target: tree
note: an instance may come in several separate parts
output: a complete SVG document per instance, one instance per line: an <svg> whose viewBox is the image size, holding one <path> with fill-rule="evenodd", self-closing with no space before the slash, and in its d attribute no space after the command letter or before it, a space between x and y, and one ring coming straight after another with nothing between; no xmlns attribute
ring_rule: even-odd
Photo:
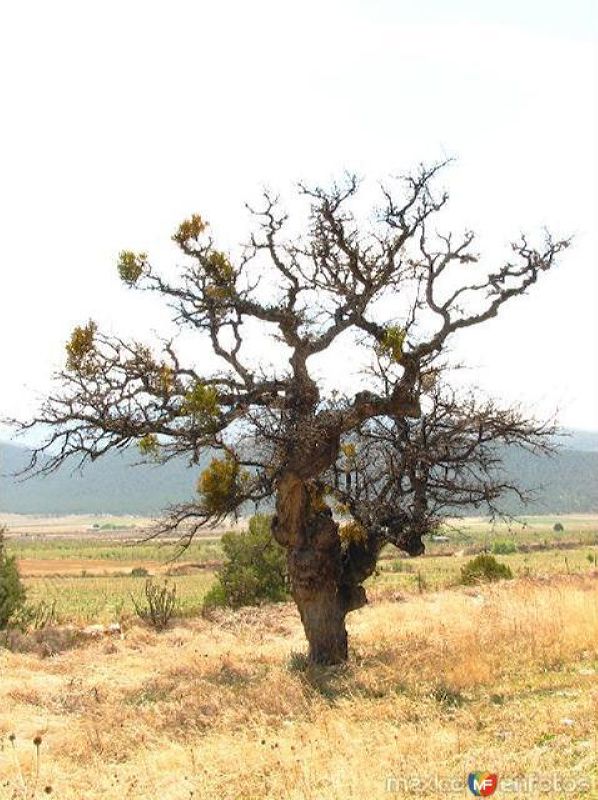
<svg viewBox="0 0 598 800"><path fill-rule="evenodd" d="M175 323L191 329L221 359L222 371L207 374L199 368L202 351L188 364L173 341L163 341L158 353L141 343L103 334L92 321L74 330L68 343L66 366L57 376L57 388L23 430L35 425L50 426L46 442L33 452L29 472L51 472L73 456L82 464L136 441L143 455L163 461L185 454L194 463L208 447L216 456L199 478L197 500L171 509L159 531L179 530L187 543L199 528L237 512L246 503L276 498L272 534L286 552L292 595L300 612L313 662L336 663L347 658L346 614L366 602L362 581L373 571L382 543L391 541L415 555L423 550L421 539L444 508L470 504L492 505L506 487L494 473L498 457L491 443L502 440L533 448L545 446L549 428L525 419L520 412L457 397L445 388L447 344L453 335L494 318L506 302L525 293L553 265L569 241L547 238L538 250L524 237L512 244L512 257L494 271L483 270L473 249L474 234L455 235L432 232L449 198L432 187L442 164L425 167L381 190L381 202L370 223L361 223L357 209L362 185L352 174L329 189L299 185L298 194L309 210L304 233L290 234L290 223L277 198L265 191L261 207L249 210L255 225L246 246L236 255L218 249L202 216L194 215L180 225L173 238L186 259L176 280L165 278L142 252L122 251L118 263L119 276L129 287L157 293L173 307ZM349 397L324 391L314 378L309 360L331 348L341 336L372 354L364 389ZM254 331L274 333L285 357L275 367L251 358L246 346ZM342 503L352 517L354 536L347 539L333 515L331 503Z"/></svg>
<svg viewBox="0 0 598 800"><path fill-rule="evenodd" d="M6 552L4 535L6 529L0 525L0 630L5 629L9 624L13 615L23 607L26 597L26 592L19 575L15 556L8 556Z"/></svg>

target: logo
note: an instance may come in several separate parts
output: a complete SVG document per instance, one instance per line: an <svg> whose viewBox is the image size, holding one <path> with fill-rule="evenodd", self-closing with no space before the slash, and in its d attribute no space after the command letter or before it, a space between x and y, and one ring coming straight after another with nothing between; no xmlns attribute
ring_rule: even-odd
<svg viewBox="0 0 598 800"><path fill-rule="evenodd" d="M496 790L498 782L498 775L490 772L471 772L468 777L468 787L474 796L487 797L492 795Z"/></svg>

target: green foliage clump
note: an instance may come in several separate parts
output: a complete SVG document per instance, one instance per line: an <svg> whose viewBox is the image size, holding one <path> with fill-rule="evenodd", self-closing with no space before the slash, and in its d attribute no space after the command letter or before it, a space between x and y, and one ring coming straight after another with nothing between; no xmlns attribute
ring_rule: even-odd
<svg viewBox="0 0 598 800"><path fill-rule="evenodd" d="M493 555L506 555L511 554L517 552L518 548L516 544L511 540L498 540L493 543L492 550Z"/></svg>
<svg viewBox="0 0 598 800"><path fill-rule="evenodd" d="M146 434L138 441L137 445L140 452L143 456L157 456L159 452L159 440L155 434Z"/></svg>
<svg viewBox="0 0 598 800"><path fill-rule="evenodd" d="M4 528L0 527L0 630L7 629L13 617L25 605L26 593L18 572L15 556L7 556L4 541Z"/></svg>
<svg viewBox="0 0 598 800"><path fill-rule="evenodd" d="M405 330L397 326L390 326L385 329L382 338L379 343L379 349L383 354L388 355L397 363L401 361L403 356L403 349L406 336Z"/></svg>
<svg viewBox="0 0 598 800"><path fill-rule="evenodd" d="M497 561L493 555L487 554L480 554L466 563L461 569L460 583L464 585L472 585L487 582L492 582L504 579L510 579L513 577L511 569L507 565Z"/></svg>
<svg viewBox="0 0 598 800"><path fill-rule="evenodd" d="M73 331L69 340L66 345L67 360L66 364L68 369L75 372L89 373L93 372L93 363L92 359L95 343L95 336L97 329L96 323L91 319L85 326L77 326Z"/></svg>
<svg viewBox="0 0 598 800"><path fill-rule="evenodd" d="M207 386L200 382L196 382L187 392L184 397L181 407L181 413L191 416L195 422L201 425L208 425L216 420L220 411L218 390L212 386Z"/></svg>
<svg viewBox="0 0 598 800"><path fill-rule="evenodd" d="M287 599L286 563L284 550L273 538L270 530L271 516L262 514L251 517L248 531L239 533L229 532L222 537L221 542L226 561L217 573L217 581L204 599L204 608L208 609L217 606L226 606L234 608L251 605L258 605L264 602L279 602Z"/></svg>
<svg viewBox="0 0 598 800"><path fill-rule="evenodd" d="M199 214L194 214L188 219L184 219L171 239L184 248L190 240L197 240L201 234L205 231L208 225Z"/></svg>
<svg viewBox="0 0 598 800"><path fill-rule="evenodd" d="M214 514L224 514L234 510L238 504L244 485L249 477L247 471L241 469L237 461L228 454L222 459L213 458L209 466L201 473L197 487L203 506L207 513Z"/></svg>
<svg viewBox="0 0 598 800"><path fill-rule="evenodd" d="M131 570L131 576L134 577L147 577L149 573L148 574L148 570L144 567L139 566L135 567Z"/></svg>
<svg viewBox="0 0 598 800"><path fill-rule="evenodd" d="M211 280L215 286L221 289L231 289L235 276L234 269L227 256L222 251L212 250L205 259L204 266L207 275Z"/></svg>
<svg viewBox="0 0 598 800"><path fill-rule="evenodd" d="M147 254L124 250L120 252L117 266L120 278L126 283L131 286L135 284L141 275L144 267L147 261Z"/></svg>
<svg viewBox="0 0 598 800"><path fill-rule="evenodd" d="M561 522L557 522L553 527L553 531L556 532L562 532L564 531L564 527Z"/></svg>
<svg viewBox="0 0 598 800"><path fill-rule="evenodd" d="M190 218L183 221L179 226L172 238L186 254L196 255L208 281L205 290L205 297L218 305L230 298L233 293L236 275L235 270L226 254L209 246L199 246L194 245L209 226L199 214L193 214Z"/></svg>
<svg viewBox="0 0 598 800"><path fill-rule="evenodd" d="M162 396L168 397L175 387L175 373L171 367L164 363L155 363L150 366L151 373L150 376L150 383L153 391Z"/></svg>

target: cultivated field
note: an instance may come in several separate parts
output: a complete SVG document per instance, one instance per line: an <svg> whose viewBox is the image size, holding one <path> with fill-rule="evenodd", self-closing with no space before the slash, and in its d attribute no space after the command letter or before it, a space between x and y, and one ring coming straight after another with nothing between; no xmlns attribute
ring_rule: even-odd
<svg viewBox="0 0 598 800"><path fill-rule="evenodd" d="M449 533L450 542L430 542L428 557L408 560L389 550L369 586L371 605L349 616L352 651L348 666L324 669L306 668L302 655L305 645L299 619L291 603L200 617L199 606L220 556L217 538L199 541L176 563L166 563L172 553L154 543L126 545L86 528L85 538L59 535L26 536L26 529L9 538L9 547L19 556L31 599L55 598L59 627L40 632L31 652L0 650L0 798L44 797L45 786L59 799L190 798L321 800L405 797L467 797L466 774L488 770L518 784L503 785L496 797L596 798L598 739L598 576L594 559L598 546L598 518L562 517L563 532L553 532L554 519L530 519L524 531L492 530L475 519ZM135 619L130 594L143 591L144 579L124 574L137 565L157 574L172 573L181 601L180 616L168 631L158 635ZM496 557L512 567L516 580L471 589L455 585L461 564L480 546L507 552ZM72 643L68 626L120 620L123 635Z"/></svg>

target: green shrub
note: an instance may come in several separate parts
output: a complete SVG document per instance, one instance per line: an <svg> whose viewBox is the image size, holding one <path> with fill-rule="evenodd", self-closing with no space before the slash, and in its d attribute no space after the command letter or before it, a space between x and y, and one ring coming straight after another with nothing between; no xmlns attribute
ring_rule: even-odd
<svg viewBox="0 0 598 800"><path fill-rule="evenodd" d="M217 573L217 581L204 599L204 608L208 609L217 606L228 606L234 608L250 605L258 605L264 601L277 602L287 599L286 564L284 550L272 537L270 529L271 517L262 513L251 517L248 531L239 533L231 532L224 534L221 540L225 561Z"/></svg>
<svg viewBox="0 0 598 800"><path fill-rule="evenodd" d="M493 543L492 549L492 553L496 555L504 555L511 554L517 552L518 548L516 544L511 540L498 540Z"/></svg>
<svg viewBox="0 0 598 800"><path fill-rule="evenodd" d="M133 568L130 573L132 577L147 577L149 574L147 569L143 567L138 566Z"/></svg>
<svg viewBox="0 0 598 800"><path fill-rule="evenodd" d="M24 606L26 596L25 589L21 581L14 556L8 556L5 551L4 536L5 529L0 526L0 630L7 629L12 617Z"/></svg>
<svg viewBox="0 0 598 800"><path fill-rule="evenodd" d="M466 563L461 569L461 574L460 583L464 585L471 585L480 583L497 581L503 579L510 579L513 577L511 569L506 565L499 562L493 555L487 554L480 554Z"/></svg>
<svg viewBox="0 0 598 800"><path fill-rule="evenodd" d="M226 592L218 577L216 581L204 596L202 603L202 611L207 611L210 609L218 607L225 607L229 605Z"/></svg>
<svg viewBox="0 0 598 800"><path fill-rule="evenodd" d="M556 532L562 532L564 531L564 527L561 522L557 522L553 527L553 531Z"/></svg>

